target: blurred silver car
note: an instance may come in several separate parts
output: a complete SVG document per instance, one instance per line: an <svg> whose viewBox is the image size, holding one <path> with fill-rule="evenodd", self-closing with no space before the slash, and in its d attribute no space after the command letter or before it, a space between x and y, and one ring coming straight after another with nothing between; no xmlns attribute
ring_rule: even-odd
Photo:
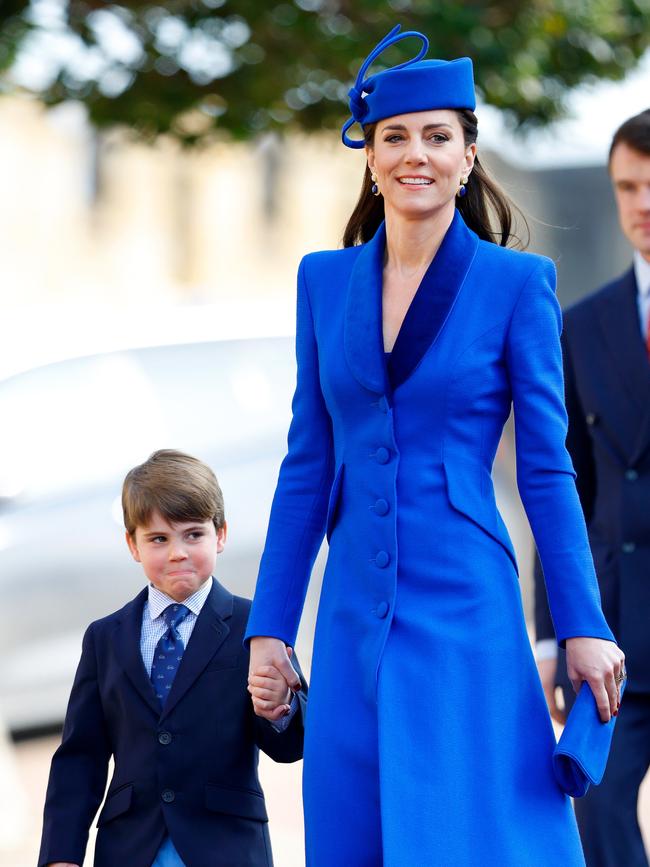
<svg viewBox="0 0 650 867"><path fill-rule="evenodd" d="M34 369L0 381L0 595L4 602L0 635L0 719L13 731L59 723L62 719L85 628L91 620L117 609L142 588L145 576L126 550L120 504L121 483L125 472L158 448L179 448L203 459L215 470L224 493L229 530L227 547L217 562L217 575L235 594L252 595L278 468L284 452L296 369L291 338L265 338L142 348L73 359ZM302 629L312 628L315 602L310 602ZM312 585L310 599L319 591Z"/></svg>

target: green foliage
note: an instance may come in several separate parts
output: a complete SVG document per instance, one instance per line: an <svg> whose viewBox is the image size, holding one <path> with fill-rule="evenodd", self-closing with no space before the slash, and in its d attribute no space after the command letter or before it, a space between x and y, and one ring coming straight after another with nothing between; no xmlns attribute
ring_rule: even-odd
<svg viewBox="0 0 650 867"><path fill-rule="evenodd" d="M477 85L483 100L505 111L515 126L543 125L562 115L566 91L587 80L623 78L650 44L650 0L500 0L493 2L446 0L284 0L156 0L113 3L97 0L2 0L0 7L0 69L5 92L13 79L51 106L70 98L83 101L98 128L124 124L146 139L166 132L191 145L221 131L241 139L272 128L313 130L338 127L347 115L346 95L361 60L394 23L429 34L432 57L449 58L468 54L474 59ZM409 41L394 47L380 62L391 64L407 58L417 44Z"/></svg>

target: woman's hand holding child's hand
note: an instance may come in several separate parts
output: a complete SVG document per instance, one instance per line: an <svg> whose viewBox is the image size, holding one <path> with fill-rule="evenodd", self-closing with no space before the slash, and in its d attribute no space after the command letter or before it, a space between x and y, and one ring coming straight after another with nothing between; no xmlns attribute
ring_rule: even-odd
<svg viewBox="0 0 650 867"><path fill-rule="evenodd" d="M256 637L251 639L250 666L248 684L248 692L251 693L255 714L270 721L276 721L289 712L292 692L301 689L300 679L290 663L292 648L286 647L281 640L267 637Z"/></svg>

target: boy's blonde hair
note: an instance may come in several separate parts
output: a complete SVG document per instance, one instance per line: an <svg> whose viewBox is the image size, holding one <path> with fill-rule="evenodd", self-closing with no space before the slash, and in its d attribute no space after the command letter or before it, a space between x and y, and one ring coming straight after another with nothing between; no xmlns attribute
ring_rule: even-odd
<svg viewBox="0 0 650 867"><path fill-rule="evenodd" d="M155 452L143 463L130 470L124 481L122 491L122 504L125 528L134 537L137 526L146 526L155 510L171 523L211 520L218 531L225 523L223 495L215 475L207 465L198 459L177 450L163 449Z"/></svg>

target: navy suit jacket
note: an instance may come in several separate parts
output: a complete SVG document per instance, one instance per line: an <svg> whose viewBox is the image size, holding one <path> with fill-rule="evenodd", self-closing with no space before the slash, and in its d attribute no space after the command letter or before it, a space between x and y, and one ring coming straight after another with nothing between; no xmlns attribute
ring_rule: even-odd
<svg viewBox="0 0 650 867"><path fill-rule="evenodd" d="M567 445L577 473L577 486L586 520L599 583L604 613L625 654L629 678L627 690L650 692L650 439L650 365L640 330L635 276L633 269L568 310L564 318L563 347L567 412L569 417ZM538 639L553 637L553 628L538 562L536 570L536 627ZM560 683L567 677L565 671L559 672Z"/></svg>
<svg viewBox="0 0 650 867"><path fill-rule="evenodd" d="M140 636L146 589L119 611L91 624L84 637L81 659L70 698L61 745L53 757L46 800L39 866L58 861L83 864L89 827L104 797L109 757L114 756L115 769L98 822L94 867L150 867L164 836L168 833L187 867L269 867L272 862L265 803L257 772L259 747L276 761L291 762L302 758L304 697L286 732L278 733L268 722L255 716L247 689L248 653L242 642L251 602L232 595L216 579L196 623L162 714L141 657Z"/></svg>

